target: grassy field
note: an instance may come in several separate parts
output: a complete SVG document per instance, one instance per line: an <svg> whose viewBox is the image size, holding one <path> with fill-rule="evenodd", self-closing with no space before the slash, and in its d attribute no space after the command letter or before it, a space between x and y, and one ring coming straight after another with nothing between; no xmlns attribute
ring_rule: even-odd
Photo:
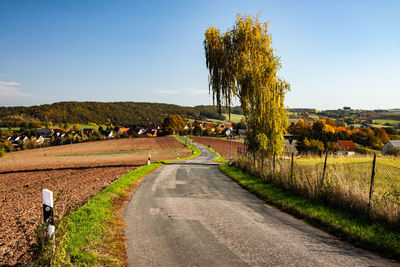
<svg viewBox="0 0 400 267"><path fill-rule="evenodd" d="M291 174L291 165L289 159L284 159L280 161L280 171L285 183L292 183L299 187L299 191L303 191L312 198L318 197L319 192L324 192L325 198L334 203L339 203L343 207L348 207L362 213L368 211L369 195L371 187L371 182L373 163L373 155L366 156L344 157L328 156L324 177L322 179L323 173L324 157L303 157L295 159L293 174ZM393 157L377 157L376 161L373 188L371 199L371 211L374 216L390 222L396 222L400 217L400 159Z"/></svg>
<svg viewBox="0 0 400 267"><path fill-rule="evenodd" d="M400 121L398 120L394 120L380 119L376 119L372 121L373 123L374 124L382 126L382 125L389 124L392 126L398 126L400 123Z"/></svg>
<svg viewBox="0 0 400 267"><path fill-rule="evenodd" d="M102 126L104 130L108 127L105 125L92 125L80 124L80 128L83 129L93 129L98 130L99 127Z"/></svg>
<svg viewBox="0 0 400 267"><path fill-rule="evenodd" d="M11 131L18 131L21 129L18 127L14 127L10 128L6 127L0 127L0 131L6 131L4 132Z"/></svg>
<svg viewBox="0 0 400 267"><path fill-rule="evenodd" d="M226 116L226 120L220 120L208 118L205 120L200 121L203 122L219 124L225 124L236 123L240 122L243 116L244 115L232 114L231 115L231 120L229 120L229 115L227 114L222 114ZM191 119L186 119L190 122L192 122L195 120Z"/></svg>
<svg viewBox="0 0 400 267"><path fill-rule="evenodd" d="M235 114L231 114L231 117L230 122L235 123L236 123L240 122L243 117L244 117L243 115ZM227 114L223 114L225 115L227 120L226 122L229 122L229 115Z"/></svg>

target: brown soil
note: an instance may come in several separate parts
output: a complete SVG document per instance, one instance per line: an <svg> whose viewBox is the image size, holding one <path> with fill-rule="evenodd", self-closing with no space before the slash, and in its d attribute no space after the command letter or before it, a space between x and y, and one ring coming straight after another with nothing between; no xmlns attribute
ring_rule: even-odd
<svg viewBox="0 0 400 267"><path fill-rule="evenodd" d="M160 138L149 138L123 139L77 144L72 145L72 155L70 155L70 145L46 148L46 158L43 154L43 149L30 150L10 153L0 160L0 259L0 264L24 264L30 258L29 247L34 243L34 229L42 221L42 207L41 190L45 188L53 191L55 198L62 197L56 202L55 217L56 221L67 207L75 208L87 202L88 199L122 175L146 163L149 151L152 161L175 158L179 152L181 158L192 154L188 150L184 150L182 145L172 137L164 137Z"/></svg>
<svg viewBox="0 0 400 267"><path fill-rule="evenodd" d="M230 149L231 143L232 145L232 158L236 158L239 150L241 150L243 154L246 148L246 147L243 143L237 142L232 141L232 143L227 139L227 140L218 139L216 138L191 136L190 138L196 142L204 145L208 147L209 146L220 154L223 158L228 160L230 157Z"/></svg>

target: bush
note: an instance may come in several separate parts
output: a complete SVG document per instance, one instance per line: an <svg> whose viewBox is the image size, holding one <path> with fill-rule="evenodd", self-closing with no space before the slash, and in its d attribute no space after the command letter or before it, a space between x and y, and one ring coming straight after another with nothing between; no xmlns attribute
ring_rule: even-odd
<svg viewBox="0 0 400 267"><path fill-rule="evenodd" d="M395 149L391 149L393 150L388 151L388 154L392 155L397 157L400 156L400 149L396 148Z"/></svg>
<svg viewBox="0 0 400 267"><path fill-rule="evenodd" d="M6 153L6 152L3 146L1 146L0 149L0 158L4 157Z"/></svg>

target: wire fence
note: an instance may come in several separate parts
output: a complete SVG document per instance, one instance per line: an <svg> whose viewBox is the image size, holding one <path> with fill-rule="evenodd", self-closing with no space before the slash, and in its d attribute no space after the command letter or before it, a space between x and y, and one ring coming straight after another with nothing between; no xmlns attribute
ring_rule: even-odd
<svg viewBox="0 0 400 267"><path fill-rule="evenodd" d="M233 142L235 146L231 150L229 141L212 138L196 137L195 141L211 147L221 154L224 158L228 159L232 152L235 164L268 181L274 183L303 196L314 199L321 199L335 206L341 207L365 214L369 214L373 218L379 218L396 223L400 223L400 158L369 155L343 156L337 156L327 153L320 155L305 155L300 156L293 153L286 153L279 157L268 159L255 158L247 150L244 144Z"/></svg>
<svg viewBox="0 0 400 267"><path fill-rule="evenodd" d="M375 155L358 157L339 157L327 153L321 156L298 157L293 153L281 158L266 160L254 159L243 150L239 151L236 163L239 167L244 168L270 182L276 183L301 195L314 199L321 199L328 202L332 205L341 207L368 214L374 218L381 218L397 224L400 220L400 160L395 158L377 157Z"/></svg>

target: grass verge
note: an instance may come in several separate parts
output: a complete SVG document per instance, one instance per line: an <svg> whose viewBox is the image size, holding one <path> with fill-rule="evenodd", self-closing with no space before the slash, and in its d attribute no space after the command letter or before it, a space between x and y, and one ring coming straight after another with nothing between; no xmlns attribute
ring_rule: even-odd
<svg viewBox="0 0 400 267"><path fill-rule="evenodd" d="M222 163L226 163L230 161L225 159L219 154L219 153L210 147L207 147L207 149L208 149L214 153L216 158L215 157L214 162ZM197 143L196 144L204 146L204 145L198 143L187 137L185 137L193 143Z"/></svg>
<svg viewBox="0 0 400 267"><path fill-rule="evenodd" d="M138 184L141 179L165 163L177 160L174 159L161 161L143 166L124 175L89 200L84 206L80 207L61 220L56 227L54 250L52 242L43 243L34 248L36 256L34 260L34 265L45 266L62 266L66 265L79 266L123 266L127 265L124 229L125 225L121 213L130 197L131 193ZM192 155L178 160L184 160L196 157L201 153L199 149L191 145L187 145L192 151Z"/></svg>
<svg viewBox="0 0 400 267"><path fill-rule="evenodd" d="M239 183L241 186L254 193L268 203L305 221L337 236L358 246L375 251L383 255L383 256L400 260L400 232L387 225L372 221L366 216L355 215L348 211L334 208L323 203L308 199L297 195L291 192L283 190L276 185L270 184L259 178L249 174L236 167L225 164L219 166L220 170Z"/></svg>
<svg viewBox="0 0 400 267"><path fill-rule="evenodd" d="M214 153L216 157L214 160L214 162L222 163L226 163L230 161L225 159L219 154L219 153L210 147L207 148Z"/></svg>

